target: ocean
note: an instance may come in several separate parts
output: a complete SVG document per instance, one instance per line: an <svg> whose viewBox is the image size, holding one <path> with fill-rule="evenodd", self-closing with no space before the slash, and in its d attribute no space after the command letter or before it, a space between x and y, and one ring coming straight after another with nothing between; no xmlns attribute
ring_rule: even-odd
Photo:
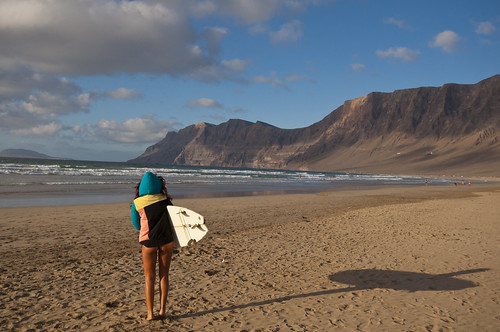
<svg viewBox="0 0 500 332"><path fill-rule="evenodd" d="M244 196L289 192L308 192L330 190L345 186L384 185L413 185L425 183L425 178L410 176L362 174L325 172L207 167L169 166L165 167L136 165L127 163L88 161L41 159L0 158L0 207L67 205L124 202L132 201L134 194L134 188L146 171L151 171L166 178L168 192L175 198L202 197ZM439 178L428 178L429 184L438 185L448 185L455 180Z"/></svg>

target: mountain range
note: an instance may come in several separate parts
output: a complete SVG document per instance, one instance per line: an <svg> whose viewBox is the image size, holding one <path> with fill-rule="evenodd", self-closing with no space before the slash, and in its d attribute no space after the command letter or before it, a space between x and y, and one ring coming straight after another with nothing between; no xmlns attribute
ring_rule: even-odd
<svg viewBox="0 0 500 332"><path fill-rule="evenodd" d="M52 157L45 154L39 153L35 151L23 149L7 149L0 151L0 157L20 158L41 159L57 159L56 157Z"/></svg>
<svg viewBox="0 0 500 332"><path fill-rule="evenodd" d="M143 154L129 162L141 164L184 165L287 169L377 173L450 175L459 174L490 176L500 176L500 74L474 84L446 84L440 87L424 87L399 90L389 93L375 92L346 102L321 120L305 128L283 129L261 122L256 123L235 119L216 125L203 122L191 125L176 132L168 132L164 139L146 149Z"/></svg>

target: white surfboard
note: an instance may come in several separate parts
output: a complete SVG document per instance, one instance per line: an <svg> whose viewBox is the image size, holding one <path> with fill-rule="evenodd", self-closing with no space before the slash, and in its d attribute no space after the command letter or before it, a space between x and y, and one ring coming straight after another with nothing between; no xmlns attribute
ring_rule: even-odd
<svg viewBox="0 0 500 332"><path fill-rule="evenodd" d="M181 207L168 205L167 209L171 220L174 233L174 247L184 247L201 240L208 232L208 229L205 223L203 216L191 210Z"/></svg>

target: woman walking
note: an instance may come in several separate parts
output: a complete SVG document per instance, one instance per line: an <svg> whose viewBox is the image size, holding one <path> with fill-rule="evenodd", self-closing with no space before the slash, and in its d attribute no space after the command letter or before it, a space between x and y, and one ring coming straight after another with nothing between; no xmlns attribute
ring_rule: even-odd
<svg viewBox="0 0 500 332"><path fill-rule="evenodd" d="M173 235L166 206L172 205L171 198L167 192L165 181L161 176L157 176L151 172L147 172L136 187L136 196L131 206L131 216L134 227L140 231L139 236L139 241L142 245L142 254L145 278L145 293L147 309L147 320L152 320L156 318L154 315L154 288L156 273L156 263L158 259L159 270L160 304L159 318L165 317L166 311L166 307L169 285L169 269L173 251Z"/></svg>

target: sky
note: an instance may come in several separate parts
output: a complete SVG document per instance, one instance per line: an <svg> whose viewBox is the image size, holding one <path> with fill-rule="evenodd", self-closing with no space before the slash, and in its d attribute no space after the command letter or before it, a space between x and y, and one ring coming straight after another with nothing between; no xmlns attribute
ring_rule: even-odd
<svg viewBox="0 0 500 332"><path fill-rule="evenodd" d="M285 129L306 127L322 119L346 101L377 91L386 92L424 86L440 86L447 83L472 84L500 73L500 1L496 0L407 0L173 0L169 1L71 0L0 0L0 149L30 149L53 156L80 160L125 161L139 156L149 146L163 139L167 133L201 122L219 124L231 119L241 119L253 122L260 121Z"/></svg>

